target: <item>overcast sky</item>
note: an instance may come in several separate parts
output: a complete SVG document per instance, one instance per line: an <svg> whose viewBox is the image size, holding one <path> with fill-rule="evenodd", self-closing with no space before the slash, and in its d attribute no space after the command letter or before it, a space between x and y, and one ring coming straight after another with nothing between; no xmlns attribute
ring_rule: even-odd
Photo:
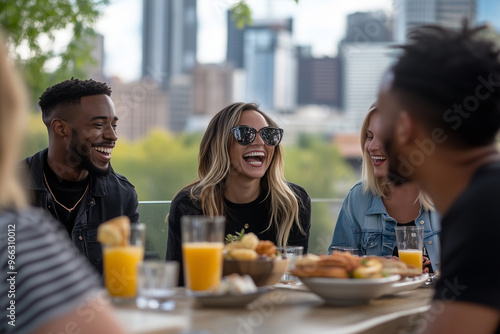
<svg viewBox="0 0 500 334"><path fill-rule="evenodd" d="M337 43L344 37L347 15L359 11L382 10L390 14L392 0L300 0L298 5L292 0L247 0L254 13L254 18L261 18L270 15L277 17L294 17L294 41L300 45L311 45L316 56L334 56L337 51ZM105 36L105 74L110 75L116 75L127 81L137 79L140 75L141 53L141 36L142 0L112 0L97 23L96 30ZM226 49L226 10L236 1L232 0L198 0L198 49L197 60L202 63L216 63L224 61Z"/></svg>

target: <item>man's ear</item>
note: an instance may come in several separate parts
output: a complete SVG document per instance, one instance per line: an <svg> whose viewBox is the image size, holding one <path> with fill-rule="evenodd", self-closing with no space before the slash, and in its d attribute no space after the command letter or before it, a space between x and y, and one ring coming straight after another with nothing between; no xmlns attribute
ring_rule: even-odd
<svg viewBox="0 0 500 334"><path fill-rule="evenodd" d="M395 138L399 144L407 144L413 142L416 137L416 125L415 121L411 115L407 111L403 110L398 113L397 119L395 123Z"/></svg>
<svg viewBox="0 0 500 334"><path fill-rule="evenodd" d="M70 133L70 128L69 124L65 121L59 118L54 118L51 122L51 128L53 133L57 136L61 137L65 137L69 135Z"/></svg>

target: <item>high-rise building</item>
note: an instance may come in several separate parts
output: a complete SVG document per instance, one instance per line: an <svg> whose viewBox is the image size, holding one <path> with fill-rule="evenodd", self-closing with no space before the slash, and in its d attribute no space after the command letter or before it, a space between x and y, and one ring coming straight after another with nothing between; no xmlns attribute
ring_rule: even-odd
<svg viewBox="0 0 500 334"><path fill-rule="evenodd" d="M151 78L143 78L137 81L129 83L122 82L118 79L113 79L110 84L112 91L111 97L115 106L116 113L119 119L118 124L117 131L120 138L125 138L129 140L135 140L146 136L151 129L156 127L164 129L168 129L168 113L167 96L160 85Z"/></svg>
<svg viewBox="0 0 500 334"><path fill-rule="evenodd" d="M233 68L228 65L205 64L196 66L193 73L194 83L194 115L208 115L212 116L226 106L233 102L232 90L233 88Z"/></svg>
<svg viewBox="0 0 500 334"><path fill-rule="evenodd" d="M174 132L184 131L189 117L193 112L193 78L191 74L178 74L180 75L175 75L171 78L169 88L169 129Z"/></svg>
<svg viewBox="0 0 500 334"><path fill-rule="evenodd" d="M197 39L197 27L196 0L143 0L143 36L142 77L151 77L161 84L164 89L168 88L170 79L175 75L188 73L192 70L196 63Z"/></svg>
<svg viewBox="0 0 500 334"><path fill-rule="evenodd" d="M262 109L288 113L294 110L296 106L296 98L297 66L295 50L292 40L292 19L275 19L255 20L251 26L246 26L242 31L238 31L233 22L228 15L228 39L227 62L237 68L241 65L245 72L245 92L244 96L246 101L259 103Z"/></svg>
<svg viewBox="0 0 500 334"><path fill-rule="evenodd" d="M377 94L380 81L384 73L395 59L396 52L389 47L392 43L366 43L362 44L354 43L342 43L339 54L340 59L342 66L342 74L343 92L342 96L343 106L346 113L346 123L342 126L350 131L356 131L361 128L362 122L370 105L375 101Z"/></svg>
<svg viewBox="0 0 500 334"><path fill-rule="evenodd" d="M437 23L444 26L452 28L460 28L462 24L463 19L465 18L471 23L475 23L477 12L477 0L437 0Z"/></svg>
<svg viewBox="0 0 500 334"><path fill-rule="evenodd" d="M469 23L475 23L476 15L477 0L399 0L394 3L395 23L394 25L396 41L401 42L405 41L407 35L414 29L425 24L437 24L452 28L459 28L464 18L468 19Z"/></svg>
<svg viewBox="0 0 500 334"><path fill-rule="evenodd" d="M91 53L92 61L85 65L85 70L89 76L87 77L97 81L106 81L103 69L104 59L104 36L101 34L97 34L93 35L86 35L85 42L89 44L91 48Z"/></svg>
<svg viewBox="0 0 500 334"><path fill-rule="evenodd" d="M340 101L340 65L339 58L332 58L328 57L320 58L313 58L310 52L304 52L304 48L302 47L298 48L298 62L297 101L299 105L320 104L338 108Z"/></svg>
<svg viewBox="0 0 500 334"><path fill-rule="evenodd" d="M226 59L227 63L228 63L235 68L244 68L244 49L243 45L244 41L244 28L241 29L237 27L235 22L232 19L232 15L230 11L227 12L227 38Z"/></svg>
<svg viewBox="0 0 500 334"><path fill-rule="evenodd" d="M339 57L341 80L340 104L344 112L344 121L336 126L335 132L341 133L345 132L358 133L369 107L376 99L379 84L384 72L395 59L394 52L388 47L393 43L391 30L392 24L392 18L382 11L358 12L347 16L346 36L339 45Z"/></svg>
<svg viewBox="0 0 500 334"><path fill-rule="evenodd" d="M385 12L381 11L376 11L372 12L357 12L347 16L347 25L346 36L343 42L352 43L361 43L384 42L392 41L392 18L387 16Z"/></svg>

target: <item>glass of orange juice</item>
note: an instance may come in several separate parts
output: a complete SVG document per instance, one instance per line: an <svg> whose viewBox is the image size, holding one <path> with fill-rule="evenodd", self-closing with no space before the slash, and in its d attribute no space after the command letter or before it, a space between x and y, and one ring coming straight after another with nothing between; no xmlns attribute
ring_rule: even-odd
<svg viewBox="0 0 500 334"><path fill-rule="evenodd" d="M182 247L184 276L186 287L190 292L208 292L217 289L221 280L222 272L223 255L225 224L225 217L221 216L212 217L204 216L183 216L181 219Z"/></svg>
<svg viewBox="0 0 500 334"><path fill-rule="evenodd" d="M399 259L405 263L416 267L422 270L423 258L422 252L423 248L424 230L422 226L398 226L394 229L396 230L397 248L398 246Z"/></svg>
<svg viewBox="0 0 500 334"><path fill-rule="evenodd" d="M119 302L133 300L136 296L138 264L142 262L144 257L145 231L145 224L138 223L130 224L130 241L125 245L103 245L103 266L105 285L114 302Z"/></svg>

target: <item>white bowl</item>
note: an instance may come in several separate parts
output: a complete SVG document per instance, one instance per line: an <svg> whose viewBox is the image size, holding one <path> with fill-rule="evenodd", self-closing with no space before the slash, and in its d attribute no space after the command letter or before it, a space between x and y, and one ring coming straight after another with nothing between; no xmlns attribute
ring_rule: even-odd
<svg viewBox="0 0 500 334"><path fill-rule="evenodd" d="M302 283L313 292L325 300L326 303L332 305L349 305L367 303L371 300L379 297L389 292L394 282L400 280L400 275L395 275L387 277L374 279L357 279L351 278L347 279L337 278L305 277L301 277Z"/></svg>

